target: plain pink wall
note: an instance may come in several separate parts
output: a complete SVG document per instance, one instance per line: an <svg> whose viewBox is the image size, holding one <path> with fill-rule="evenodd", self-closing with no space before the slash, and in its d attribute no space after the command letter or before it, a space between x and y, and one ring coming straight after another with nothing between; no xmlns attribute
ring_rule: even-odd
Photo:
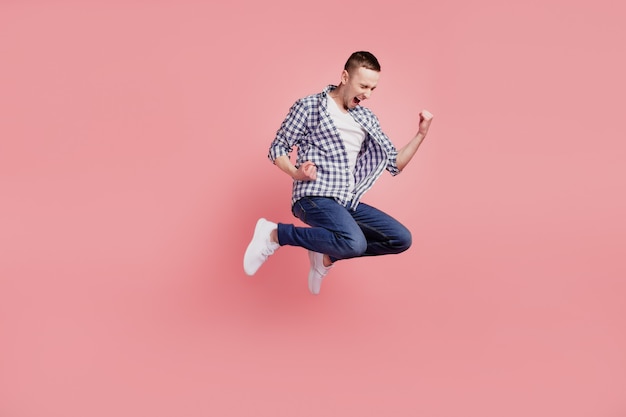
<svg viewBox="0 0 626 417"><path fill-rule="evenodd" d="M591 2L547 0L510 4L496 1L388 2L284 2L133 1L4 1L0 5L0 415L4 417L59 416L509 416L620 417L626 415L625 190L623 111L625 107L624 7L607 0ZM385 175L365 199L402 220L414 233L414 247L402 255L338 263L316 298L307 293L307 255L299 248L283 247L252 279L244 275L240 261L258 216L289 222L290 181L266 160L267 147L293 101L338 80L345 58L358 48L375 52L383 67L379 87L369 104L394 142L401 147L417 130L417 113L425 107L436 115L430 134L410 166L396 179Z"/></svg>

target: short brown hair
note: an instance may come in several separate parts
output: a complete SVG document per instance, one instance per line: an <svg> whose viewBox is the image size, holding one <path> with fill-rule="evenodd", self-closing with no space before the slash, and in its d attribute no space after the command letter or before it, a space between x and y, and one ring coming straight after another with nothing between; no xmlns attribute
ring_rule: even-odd
<svg viewBox="0 0 626 417"><path fill-rule="evenodd" d="M380 72L381 68L379 63L375 56L371 53L366 51L357 51L352 54L347 61L344 67L344 69L350 73L360 67L364 67L368 69Z"/></svg>

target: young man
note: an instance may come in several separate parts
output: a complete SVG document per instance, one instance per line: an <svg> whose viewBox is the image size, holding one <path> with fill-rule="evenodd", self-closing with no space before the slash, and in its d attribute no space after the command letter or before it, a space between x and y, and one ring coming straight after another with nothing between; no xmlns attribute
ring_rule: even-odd
<svg viewBox="0 0 626 417"><path fill-rule="evenodd" d="M369 190L385 169L395 176L410 162L428 131L433 116L425 110L420 113L419 130L406 146L397 150L381 129L377 117L368 109L361 106L361 102L369 98L379 82L380 64L370 52L360 51L352 54L346 63L338 86L329 86L320 93L300 99L291 108L270 146L268 158L278 167L293 178L292 211L295 216L311 227L297 227L292 224L274 223L262 218L258 220L252 239L244 255L244 270L249 275L255 274L259 267L282 245L300 246L308 250L310 265L308 277L309 290L313 294L319 294L322 281L334 263L339 260L357 257L401 253L411 246L411 234L402 224L383 212L361 202L362 195ZM292 165L289 156L294 145L298 147L296 165Z"/></svg>

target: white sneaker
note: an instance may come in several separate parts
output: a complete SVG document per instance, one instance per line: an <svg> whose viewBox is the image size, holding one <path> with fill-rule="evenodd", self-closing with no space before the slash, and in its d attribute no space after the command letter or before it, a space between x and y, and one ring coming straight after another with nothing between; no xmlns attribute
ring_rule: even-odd
<svg viewBox="0 0 626 417"><path fill-rule="evenodd" d="M310 260L310 268L308 278L308 283L310 292L315 295L319 294L320 292L322 281L325 276L332 267L332 265L328 267L324 266L323 259L324 255L323 254L311 251L308 251L308 255Z"/></svg>
<svg viewBox="0 0 626 417"><path fill-rule="evenodd" d="M257 222L252 239L248 246L244 255L243 265L245 273L251 276L255 274L260 267L280 246L279 244L271 241L270 239L270 235L273 230L277 228L277 224L262 218L257 221Z"/></svg>

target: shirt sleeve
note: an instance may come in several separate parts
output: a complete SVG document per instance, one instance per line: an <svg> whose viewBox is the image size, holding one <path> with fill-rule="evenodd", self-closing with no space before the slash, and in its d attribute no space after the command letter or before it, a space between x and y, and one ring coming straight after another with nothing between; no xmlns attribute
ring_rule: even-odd
<svg viewBox="0 0 626 417"><path fill-rule="evenodd" d="M290 109L288 114L282 123L276 135L269 148L268 158L273 163L279 156L288 155L292 152L293 146L297 146L308 134L307 122L308 116L308 110L302 99L297 101Z"/></svg>

